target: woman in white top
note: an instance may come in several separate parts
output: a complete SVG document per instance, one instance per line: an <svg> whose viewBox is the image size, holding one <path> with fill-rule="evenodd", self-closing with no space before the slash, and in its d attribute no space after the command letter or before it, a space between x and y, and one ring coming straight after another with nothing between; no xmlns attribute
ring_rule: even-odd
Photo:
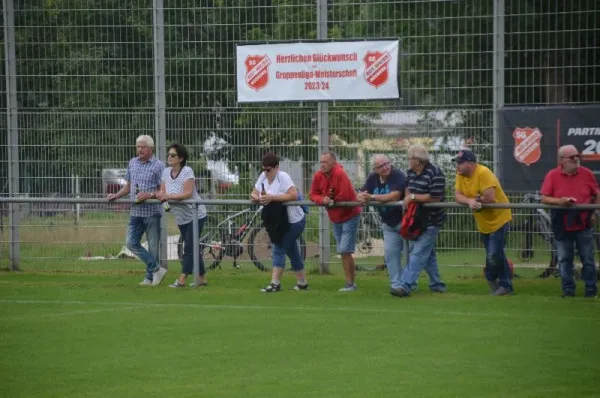
<svg viewBox="0 0 600 398"><path fill-rule="evenodd" d="M289 257L292 269L296 272L297 283L293 290L308 290L308 284L306 280L303 261L297 240L305 229L306 219L303 209L299 206L287 206L287 214L290 227L284 235L280 244L273 244L272 253L273 270L271 283L260 291L266 293L277 292L281 290L281 279L285 266L285 255ZM259 177L250 196L252 201L265 205L271 202L283 202L294 201L298 199L298 191L290 176L285 172L279 170L279 158L274 153L266 153L263 158L262 163L263 171ZM266 194L262 193L263 187Z"/></svg>
<svg viewBox="0 0 600 398"><path fill-rule="evenodd" d="M182 145L174 143L168 149L168 167L164 169L160 189L156 196L161 201L193 199L198 201L200 197L195 186L195 178L193 170L185 164L189 155L187 149ZM192 222L197 221L200 237L206 217L206 209L204 205L199 205L197 213L192 205L173 202L168 204L171 208L184 242L182 266L182 272L179 278L169 287L176 288L185 287L186 277L193 273L193 235ZM200 286L207 285L205 274L205 268L202 255L199 257L199 280L195 282Z"/></svg>

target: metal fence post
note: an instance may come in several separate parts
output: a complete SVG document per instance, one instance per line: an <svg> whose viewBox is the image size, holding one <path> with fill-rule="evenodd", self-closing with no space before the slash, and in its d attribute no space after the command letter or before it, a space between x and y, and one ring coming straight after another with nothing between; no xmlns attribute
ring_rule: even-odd
<svg viewBox="0 0 600 398"><path fill-rule="evenodd" d="M504 48L505 0L492 0L494 4L493 27L493 168L498 178L503 178L498 174L500 170L498 166L503 148L499 146L499 123L500 113L504 105L504 63L505 53Z"/></svg>
<svg viewBox="0 0 600 398"><path fill-rule="evenodd" d="M19 178L20 180L19 161L19 137L18 118L16 54L15 28L14 21L15 20L13 0L5 0L3 9L4 15L4 40L6 80L7 111L6 114L7 121L8 145L8 170L9 196L13 197L20 195ZM20 211L21 205L16 203L9 203L9 228L10 264L11 270L15 271L20 269L20 236L19 229L21 216Z"/></svg>
<svg viewBox="0 0 600 398"><path fill-rule="evenodd" d="M329 273L330 251L330 223L325 207L319 207L319 253L320 269L321 273ZM318 114L317 116L319 144L319 154L329 150L329 131L328 106L328 102L318 102ZM317 39L327 39L328 30L327 27L327 0L317 0Z"/></svg>
<svg viewBox="0 0 600 398"><path fill-rule="evenodd" d="M198 216L198 205L196 202L193 206L194 212L194 218L192 223L193 249L192 253L193 255L193 267L194 287L198 288L199 272L199 260L200 252L198 243L199 239Z"/></svg>
<svg viewBox="0 0 600 398"><path fill-rule="evenodd" d="M153 52L154 66L153 70L154 74L155 108L155 120L156 156L166 163L166 103L165 82L164 19L164 13L163 0L153 0ZM161 217L161 224L160 246L159 255L160 259L159 261L161 266L168 269L168 230L166 217Z"/></svg>

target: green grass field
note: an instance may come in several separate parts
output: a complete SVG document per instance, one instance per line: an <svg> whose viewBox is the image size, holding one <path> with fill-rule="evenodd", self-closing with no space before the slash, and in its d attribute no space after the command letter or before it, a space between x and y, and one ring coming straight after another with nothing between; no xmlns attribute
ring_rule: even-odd
<svg viewBox="0 0 600 398"><path fill-rule="evenodd" d="M288 274L283 281L285 292L267 295L258 292L270 277L247 266L236 272L229 267L209 273L208 288L172 290L165 285L175 279L179 266L173 261L163 285L153 288L137 286L143 275L141 262L117 261L76 263L24 272L0 272L0 397L250 397L382 397L386 396L445 397L599 397L600 348L597 343L600 326L600 300L579 298L561 299L558 279L536 279L539 270L523 269L515 283L517 294L511 297L488 297L485 283L477 268L441 267L450 292L441 295L428 292L426 278L420 281L420 290L410 298L399 299L389 295L386 273L358 274L359 291L347 295L336 291L344 283L336 265L334 275L310 275L311 292L290 292L294 279Z"/></svg>

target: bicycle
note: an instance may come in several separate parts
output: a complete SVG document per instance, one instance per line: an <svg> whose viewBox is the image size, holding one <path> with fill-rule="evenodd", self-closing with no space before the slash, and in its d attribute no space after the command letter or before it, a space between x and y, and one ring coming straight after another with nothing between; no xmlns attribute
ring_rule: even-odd
<svg viewBox="0 0 600 398"><path fill-rule="evenodd" d="M373 249L373 239L383 239L381 228L382 221L379 212L372 206L365 206L361 215L357 235L357 240L356 247L359 252L366 255L370 253ZM387 269L386 264L384 263L369 267L355 265L356 271L382 271Z"/></svg>
<svg viewBox="0 0 600 398"><path fill-rule="evenodd" d="M534 257L533 241L536 234L540 236L545 243L550 247L550 263L543 273L538 276L544 278L554 274L556 278L559 274L557 267L558 262L556 244L553 233L551 229L551 218L548 212L541 208L526 210L525 219L522 224L517 224L514 228L515 231L523 232L525 235L525 247L519 252L517 256L521 261L528 262ZM537 192L523 195L522 203L533 204L537 204L541 203L541 197Z"/></svg>
<svg viewBox="0 0 600 398"><path fill-rule="evenodd" d="M559 278L558 260L556 244L552 228L551 216L546 210L538 208L529 211L524 222L516 226L515 230L520 231L525 233L525 248L519 253L518 258L522 261L528 262L534 257L533 242L534 235L537 234L550 246L551 257L549 266L538 276L541 278L546 278L552 275ZM541 203L541 196L536 192L531 194L525 194L521 203ZM600 252L600 235L595 231L595 241L597 252ZM574 269L574 277L580 278L579 272Z"/></svg>
<svg viewBox="0 0 600 398"><path fill-rule="evenodd" d="M358 251L364 254L369 254L373 249L373 239L382 239L381 224L381 217L377 211L371 206L365 206L360 217L359 225L357 233L357 241L356 246Z"/></svg>
<svg viewBox="0 0 600 398"><path fill-rule="evenodd" d="M214 214L209 214L204 226L203 230L208 231L199 238L199 252L203 257L207 271L219 267L224 256L233 257L233 267L237 269L241 268L237 260L244 252L246 245L249 256L255 267L262 271L271 270L261 262L261 258L271 258L272 245L265 228L261 225L255 227L254 225L264 206L259 206L256 210L248 208L230 215L223 220L219 222ZM298 240L302 258L306 261L306 244L302 234ZM183 256L183 238L180 234L178 245L178 256L181 262ZM269 253L265 257L257 255L258 247L265 247ZM234 220L247 214L244 222L237 229ZM246 244L242 243L247 236Z"/></svg>

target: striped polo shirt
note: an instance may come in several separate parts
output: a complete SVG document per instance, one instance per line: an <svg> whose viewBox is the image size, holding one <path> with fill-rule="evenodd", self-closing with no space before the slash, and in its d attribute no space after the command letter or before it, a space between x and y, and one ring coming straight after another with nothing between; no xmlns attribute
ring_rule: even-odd
<svg viewBox="0 0 600 398"><path fill-rule="evenodd" d="M434 198L441 198L441 202L445 201L445 177L442 170L439 167L428 162L420 174L418 174L411 169L407 169L407 185L410 193L419 194L429 194ZM429 209L429 215L428 226L434 226L441 227L446 217L445 209L442 208L438 209Z"/></svg>

